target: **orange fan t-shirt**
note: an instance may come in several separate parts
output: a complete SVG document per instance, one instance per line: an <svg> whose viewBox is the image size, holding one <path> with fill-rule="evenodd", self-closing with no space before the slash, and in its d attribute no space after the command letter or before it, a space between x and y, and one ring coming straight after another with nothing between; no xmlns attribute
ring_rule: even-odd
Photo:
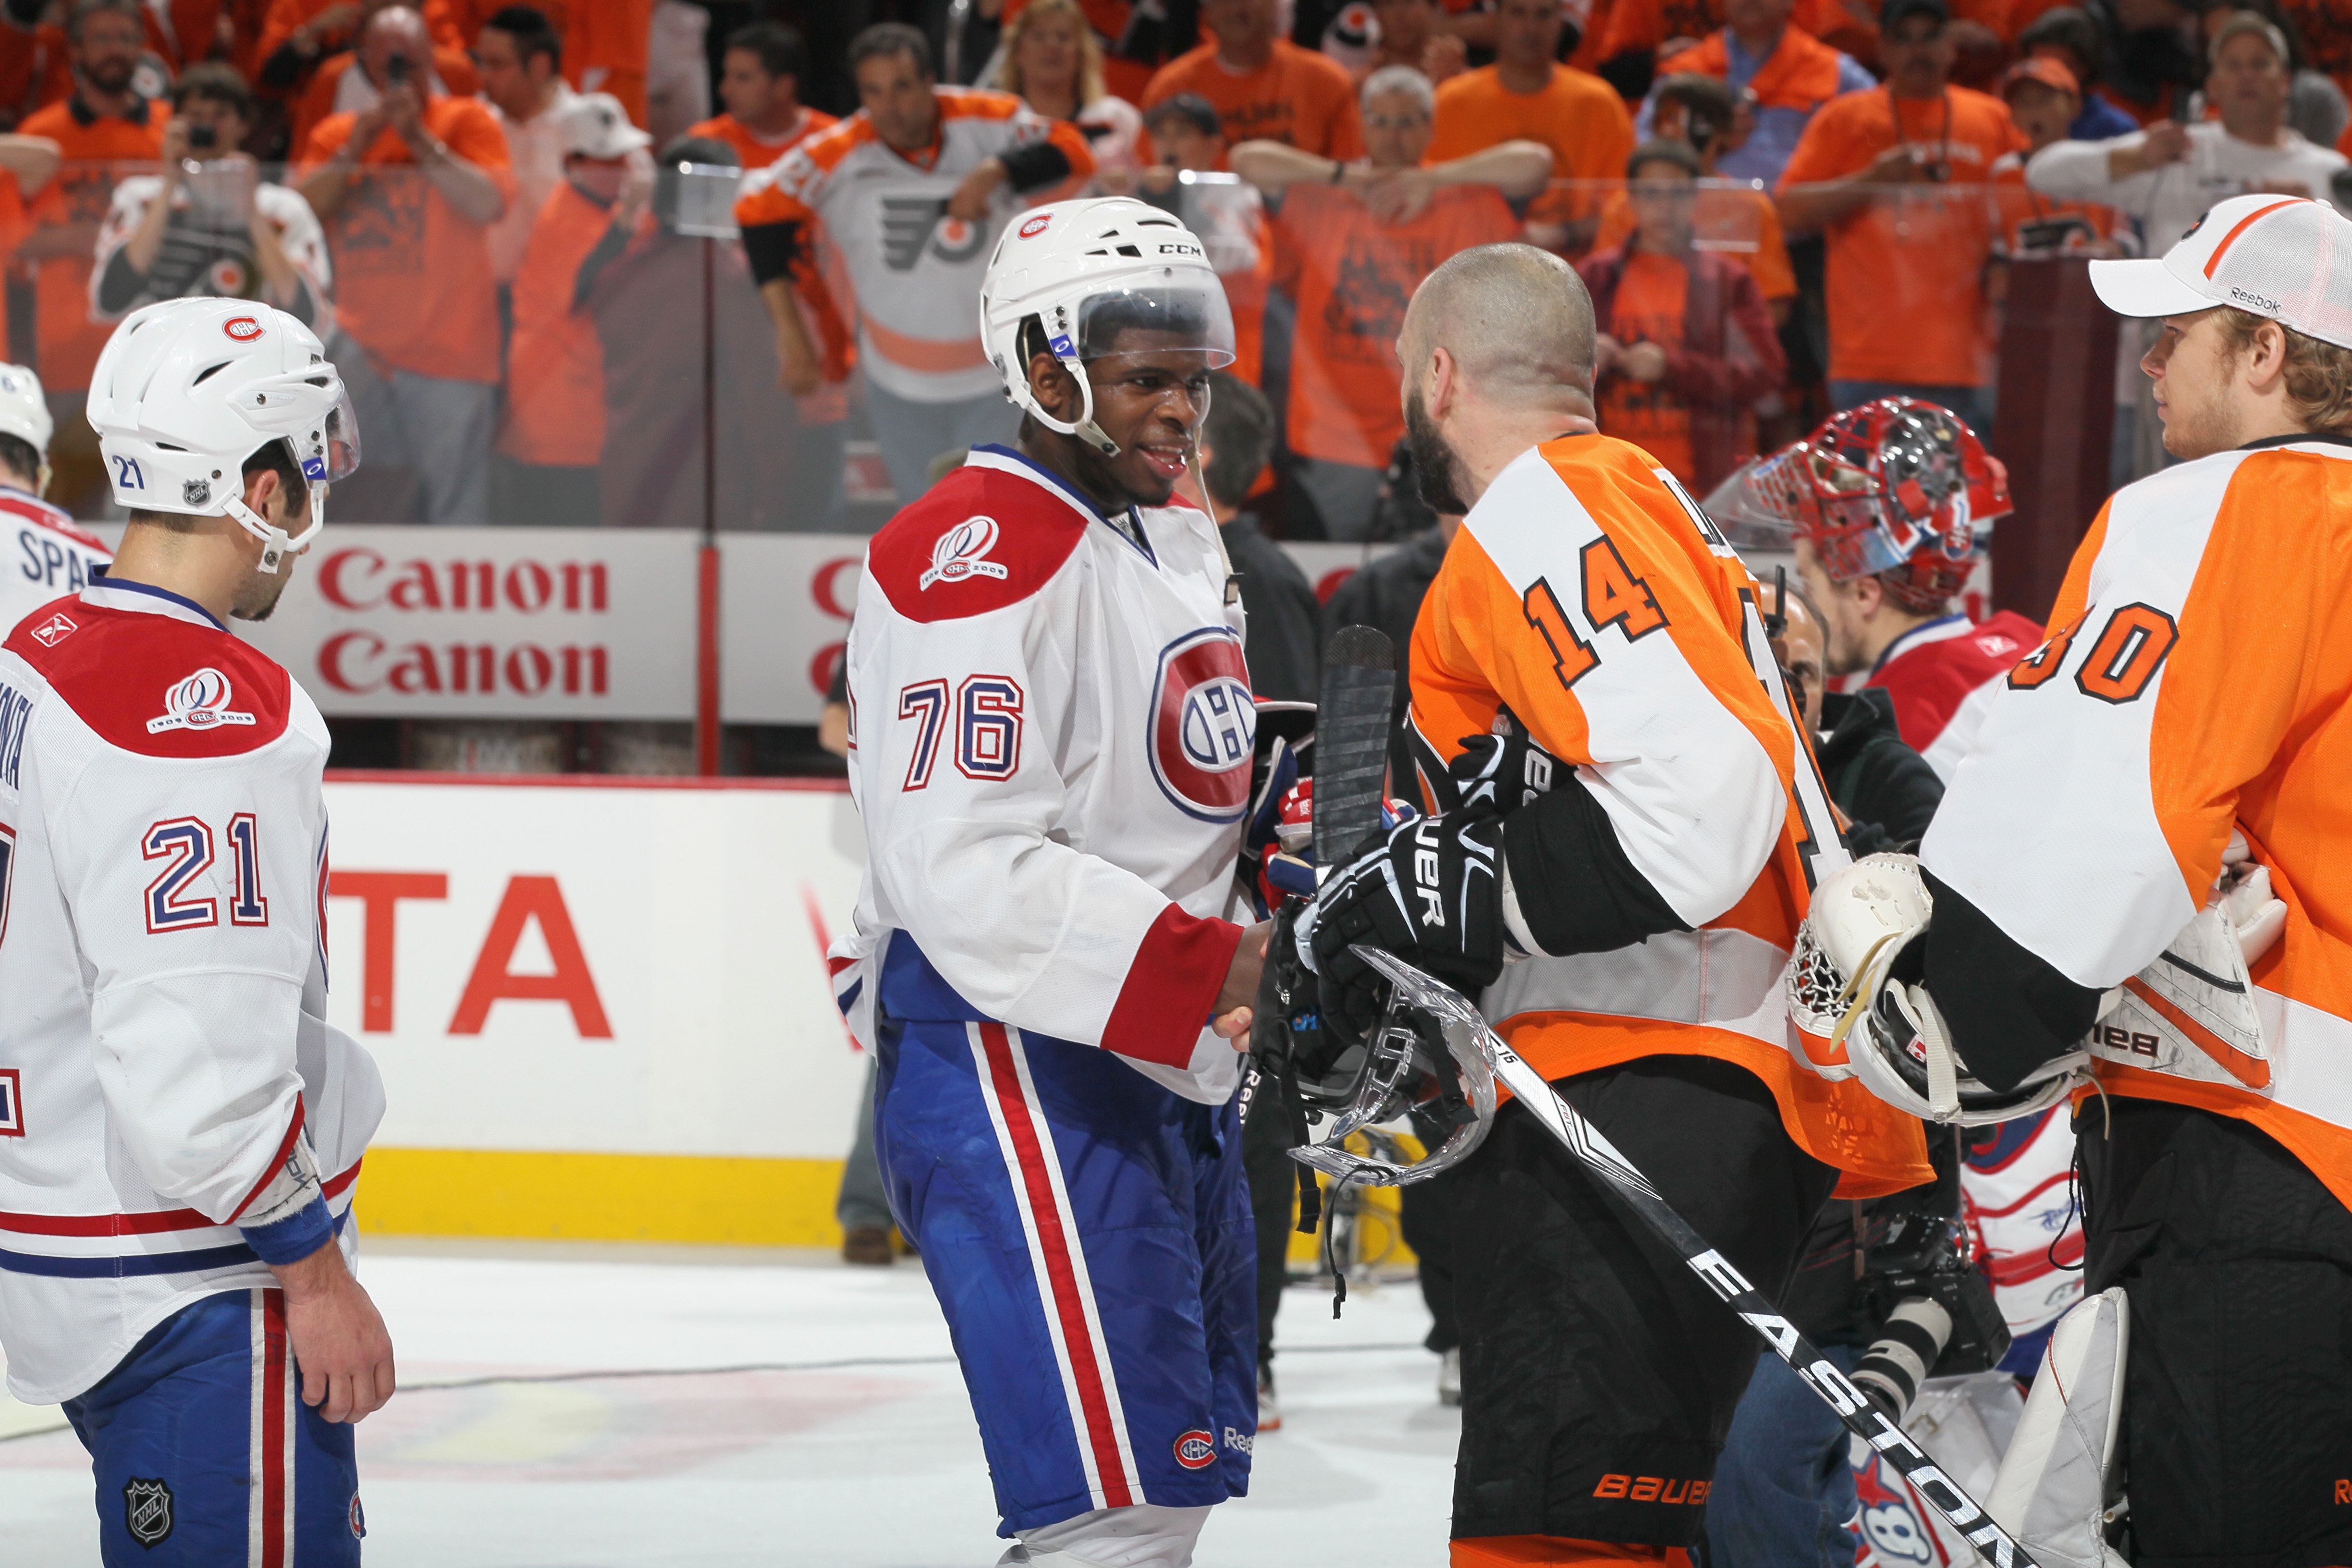
<svg viewBox="0 0 2352 1568"><path fill-rule="evenodd" d="M815 109L803 107L796 125L781 139L772 142L762 138L727 111L690 126L685 134L723 141L735 149L745 172L768 166L802 141L837 123L838 118Z"/></svg>
<svg viewBox="0 0 2352 1568"><path fill-rule="evenodd" d="M1289 188L1276 225L1274 283L1288 291L1297 307L1288 402L1288 441L1293 451L1314 459L1383 468L1403 430L1395 343L1413 289L1440 264L1464 248L1517 237L1520 226L1497 192L1483 185L1441 188L1421 216L1395 226L1380 225L1356 195L1329 185L1295 184Z"/></svg>
<svg viewBox="0 0 2352 1568"><path fill-rule="evenodd" d="M331 56L320 64L296 102L291 118L289 146L299 149L306 145L311 131L336 111L334 105L346 73L356 67L357 54L349 50ZM452 97L473 98L479 89L479 78L468 53L438 44L433 48L434 70L442 90Z"/></svg>
<svg viewBox="0 0 2352 1568"><path fill-rule="evenodd" d="M768 142L726 111L689 127L687 134L722 141L735 148L746 173L772 164L800 142L838 123L838 117L804 106L795 128L779 142ZM820 274L806 286L815 298L801 300L801 310L812 342L821 341L824 315L854 302L845 270L840 266L838 253L820 236ZM843 379L821 381L816 391L795 398L795 413L802 426L838 423L847 416L847 366L854 359L854 350L845 347L841 359Z"/></svg>
<svg viewBox="0 0 2352 1568"><path fill-rule="evenodd" d="M2119 218L2114 209L2100 205L2058 200L2032 189L2025 182L2025 154L2011 152L1994 164L1992 195L2000 225L2001 244L2008 253L2048 249L2031 226L2073 219L2086 226L2088 234L2077 229L2066 236L2063 248L2074 252L2095 239L2108 238L2116 230Z"/></svg>
<svg viewBox="0 0 2352 1568"><path fill-rule="evenodd" d="M486 227L462 217L418 168L406 143L388 127L360 157L366 171L355 177L341 206L324 223L336 262L335 301L340 321L373 357L393 369L438 378L483 383L499 380L499 321ZM516 188L505 136L486 106L475 100L435 97L424 106L424 124L452 153L488 173L508 202L515 199ZM357 117L348 112L330 117L314 130L301 157L304 175L333 155L349 141Z"/></svg>
<svg viewBox="0 0 2352 1568"><path fill-rule="evenodd" d="M1555 67L1544 89L1529 95L1512 91L1503 85L1497 68L1490 66L1459 74L1437 88L1434 123L1425 160L1435 164L1468 155L1513 139L1540 142L1553 151L1553 181L1621 181L1635 141L1633 121L1616 90L1596 76L1567 67ZM1591 187L1564 188L1557 185L1533 201L1528 212L1530 222L1565 222L1598 213L1601 202Z"/></svg>
<svg viewBox="0 0 2352 1568"><path fill-rule="evenodd" d="M1738 258L1747 267L1766 300L1792 299L1798 290L1777 209L1769 194L1735 182L1702 185L1693 206L1694 237L1699 247ZM1622 191L1610 195L1592 248L1597 252L1620 247L1634 231L1636 224L1630 198Z"/></svg>
<svg viewBox="0 0 2352 1568"><path fill-rule="evenodd" d="M2000 100L1955 86L1939 100L1899 99L1883 88L1858 91L1832 100L1811 120L1780 177L1780 192L1855 174L1900 141L1949 165L1950 182L1895 187L1827 228L1830 379L1976 386L1990 381L1994 331L1983 288L1983 272L2000 229L1990 185L1994 163L2022 142Z"/></svg>
<svg viewBox="0 0 2352 1568"><path fill-rule="evenodd" d="M1153 76L1144 96L1144 110L1183 91L1200 94L1218 110L1226 144L1259 139L1282 142L1319 156L1351 162L1364 154L1355 88L1344 68L1325 57L1277 38L1267 64L1250 73L1234 73L1218 60L1214 44L1203 45L1172 60Z"/></svg>
<svg viewBox="0 0 2352 1568"><path fill-rule="evenodd" d="M498 439L499 450L522 463L593 468L601 459L605 426L605 384L601 342L593 316L572 309L581 265L611 228L612 210L589 199L567 181L553 190L533 225L513 283L514 321L509 353L505 417Z"/></svg>
<svg viewBox="0 0 2352 1568"><path fill-rule="evenodd" d="M1643 447L1686 485L1696 484L1689 408L1660 381L1642 382L1614 368L1601 376L1597 391L1597 420L1601 432ZM1683 347L1689 274L1681 260L1638 249L1626 258L1610 320L1596 323L1598 330L1625 346L1649 342L1671 353Z"/></svg>
<svg viewBox="0 0 2352 1568"><path fill-rule="evenodd" d="M19 132L57 141L64 159L56 175L36 195L29 211L37 226L46 227L88 223L94 229L107 219L115 185L127 174L150 173L160 155L162 134L171 114L166 102L141 102L132 118L90 117L76 96L27 115ZM36 288L37 369L46 391L84 391L113 324L91 322L88 280L93 265L93 247L76 254L50 257L39 262Z"/></svg>

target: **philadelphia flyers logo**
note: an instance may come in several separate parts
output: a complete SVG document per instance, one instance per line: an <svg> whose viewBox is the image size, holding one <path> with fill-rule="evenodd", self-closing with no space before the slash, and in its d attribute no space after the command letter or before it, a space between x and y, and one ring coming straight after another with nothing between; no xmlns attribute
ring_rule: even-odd
<svg viewBox="0 0 2352 1568"><path fill-rule="evenodd" d="M1239 633L1218 626L1187 633L1163 649L1150 710L1150 752L1155 780L1171 802L1191 817L1213 823L1237 822L1246 809L1255 743L1255 712Z"/></svg>

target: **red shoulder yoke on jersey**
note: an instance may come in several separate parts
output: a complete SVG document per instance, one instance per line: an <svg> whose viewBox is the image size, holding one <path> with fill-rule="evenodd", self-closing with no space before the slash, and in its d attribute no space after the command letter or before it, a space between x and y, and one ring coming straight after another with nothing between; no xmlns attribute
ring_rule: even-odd
<svg viewBox="0 0 2352 1568"><path fill-rule="evenodd" d="M2016 612L2003 611L1973 626L1958 616L1920 626L1895 643L1864 684L1885 688L1895 702L1898 731L1906 743L1923 753L1932 747L1968 698L1990 681L2003 677L2043 639L2041 628Z"/></svg>
<svg viewBox="0 0 2352 1568"><path fill-rule="evenodd" d="M985 446L974 448L965 466L952 472L895 517L875 538L869 550L867 568L898 615L926 624L982 615L1022 602L1040 591L1065 564L1089 526L1101 521L1092 507L1048 470L1006 447Z"/></svg>
<svg viewBox="0 0 2352 1568"><path fill-rule="evenodd" d="M254 751L277 740L285 731L290 713L291 678L283 668L230 634L198 606L177 595L142 584L109 581L37 610L8 637L5 647L32 666L82 721L111 745L146 756L207 759Z"/></svg>

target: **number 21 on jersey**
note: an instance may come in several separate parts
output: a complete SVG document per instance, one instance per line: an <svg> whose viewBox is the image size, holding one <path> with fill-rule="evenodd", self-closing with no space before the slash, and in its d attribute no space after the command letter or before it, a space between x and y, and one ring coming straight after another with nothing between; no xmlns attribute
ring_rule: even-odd
<svg viewBox="0 0 2352 1568"><path fill-rule="evenodd" d="M214 927L220 923L220 899L197 895L215 884L215 840L213 828L201 819L190 816L153 823L140 843L143 858L164 863L143 892L146 930L152 934ZM240 812L229 817L225 835L231 858L228 915L232 925L256 927L268 925L268 904L261 890L257 820L252 812Z"/></svg>

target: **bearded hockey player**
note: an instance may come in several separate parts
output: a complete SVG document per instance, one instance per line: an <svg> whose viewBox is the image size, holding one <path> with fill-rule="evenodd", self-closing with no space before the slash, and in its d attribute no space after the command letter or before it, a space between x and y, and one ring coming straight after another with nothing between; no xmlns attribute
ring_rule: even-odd
<svg viewBox="0 0 2352 1568"><path fill-rule="evenodd" d="M299 684L226 626L268 615L321 520L327 485L357 465L356 432L341 383L314 335L292 316L247 300L181 299L147 307L120 324L96 363L87 408L129 522L112 573L26 616L0 655L0 1330L13 1394L29 1403L60 1403L93 1460L106 1564L358 1563L363 1530L351 1427L394 1393L392 1344L352 1268L351 1189L383 1100L369 1056L323 1020L327 728Z"/></svg>
<svg viewBox="0 0 2352 1568"><path fill-rule="evenodd" d="M43 499L47 479L47 448L54 426L37 375L24 366L0 363L0 539L6 563L0 566L0 637L5 637L28 612L65 594L79 592L111 557L102 542L77 526L67 512Z"/></svg>
<svg viewBox="0 0 2352 1568"><path fill-rule="evenodd" d="M2310 1568L2352 1561L2352 1406L2345 1323L2352 1319L2352 871L2341 847L2346 779L2352 765L2352 225L2323 202L2252 195L2221 201L2160 260L2093 263L2097 292L2120 315L2161 319L2162 334L2144 360L2177 466L2116 493L2092 525L2060 590L2047 639L2010 674L1924 843L1920 858L1873 858L1822 885L1809 933L1860 1010L1844 1048L1888 1100L1943 1119L1973 1098L2088 1064L2104 1094L2076 1106L2087 1237L2086 1301L2060 1323L2049 1354L2064 1376L2039 1379L1990 1504L2042 1563L2113 1560L2101 1525L2120 1489L2130 1558L2140 1564Z"/></svg>
<svg viewBox="0 0 2352 1568"><path fill-rule="evenodd" d="M1400 342L1408 435L1425 498L1438 512L1468 514L1423 606L1411 649L1412 741L1438 816L1406 825L1324 886L1308 932L1326 1023L1360 1032L1379 1012L1381 986L1349 944L1379 945L1475 996L1505 1040L1593 1121L1747 1279L1779 1291L1823 1201L1899 1190L1930 1179L1917 1121L1814 1076L1789 1047L1778 984L1814 878L1847 863L1810 750L1798 735L1744 567L1665 469L1635 446L1593 433L1591 304L1572 268L1533 247L1468 249L1440 266L1414 294ZM1657 1563L1697 1542L1717 1456L1757 1354L1752 1332L1633 1220L1619 1212L1532 1117L1512 1105L1454 1173L1463 1422L1452 1527L1454 1564Z"/></svg>
<svg viewBox="0 0 2352 1568"><path fill-rule="evenodd" d="M982 1431L1012 1564L1181 1568L1213 1504L1245 1492L1255 1429L1255 1244L1234 1094L1265 938L1228 921L1255 734L1238 600L1212 521L1170 501L1206 413L1211 374L1234 353L1230 310L1196 238L1165 213L1129 199L1041 206L1007 230L990 266L981 310L987 351L1024 416L1018 447L982 447L874 539L847 654L854 782L869 860L844 995L869 989L877 1050L877 1146L896 1217L918 1247L949 1321Z"/></svg>

